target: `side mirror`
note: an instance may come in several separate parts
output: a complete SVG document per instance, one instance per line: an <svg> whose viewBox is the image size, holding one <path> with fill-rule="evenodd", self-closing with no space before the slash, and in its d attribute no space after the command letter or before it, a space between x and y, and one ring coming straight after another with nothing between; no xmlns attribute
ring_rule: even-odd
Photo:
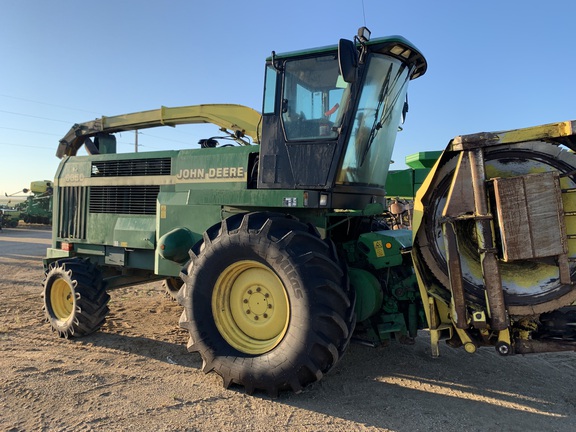
<svg viewBox="0 0 576 432"><path fill-rule="evenodd" d="M353 83L356 79L358 64L358 52L355 45L352 41L340 38L338 46L338 61L341 75L346 83Z"/></svg>

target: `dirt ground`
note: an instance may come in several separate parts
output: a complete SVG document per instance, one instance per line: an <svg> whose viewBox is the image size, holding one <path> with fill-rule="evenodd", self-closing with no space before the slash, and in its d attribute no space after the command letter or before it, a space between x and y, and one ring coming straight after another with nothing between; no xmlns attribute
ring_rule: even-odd
<svg viewBox="0 0 576 432"><path fill-rule="evenodd" d="M228 431L233 430L256 431L423 431L431 430L454 431L574 431L576 416L576 353L500 357L491 349L481 349L474 355L442 345L440 358L431 358L427 332L422 332L413 346L392 343L383 349L354 344L332 372L300 394L283 393L276 400L262 394L248 396L240 388L224 389L218 375L201 373L201 358L186 351L187 335L177 326L182 307L165 296L159 283L112 291L109 318L101 332L81 339L69 340L57 338L43 318L41 292L43 272L41 259L50 241L50 230L21 227L0 232L0 381L0 431Z"/></svg>

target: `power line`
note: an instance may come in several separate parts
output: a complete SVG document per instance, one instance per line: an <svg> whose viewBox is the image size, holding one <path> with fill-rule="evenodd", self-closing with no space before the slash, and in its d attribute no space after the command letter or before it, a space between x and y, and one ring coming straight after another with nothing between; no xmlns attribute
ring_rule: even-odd
<svg viewBox="0 0 576 432"><path fill-rule="evenodd" d="M21 116L45 120L57 122L69 124L73 124L73 122L55 119L52 119L44 117L31 115L29 114L19 113L11 111L4 110L0 110L0 112Z"/></svg>
<svg viewBox="0 0 576 432"><path fill-rule="evenodd" d="M76 111L100 115L99 113L92 111L55 104L35 100L4 94L0 94L0 97L3 97L18 100L49 106L61 108ZM28 114L5 110L0 110L0 112L19 116L63 123L71 125L75 123L71 121L56 119ZM139 132L143 135L162 140L182 144L187 146L191 145L191 141L182 141ZM18 131L36 133L40 133L42 132L28 131L22 129L18 129L5 127L0 127L0 128ZM190 134L181 130L176 130L175 132L182 135L190 136ZM150 147L144 145L138 144L142 147ZM45 134L49 136L54 134Z"/></svg>
<svg viewBox="0 0 576 432"><path fill-rule="evenodd" d="M7 127L0 126L0 129L10 130L22 132L39 134L44 135L56 136L60 136L60 134L50 133L37 131L31 130L22 129Z"/></svg>
<svg viewBox="0 0 576 432"><path fill-rule="evenodd" d="M52 148L43 146L34 146L22 144L8 143L0 142L0 145L3 146L23 147L31 148L35 148L47 150L52 150Z"/></svg>
<svg viewBox="0 0 576 432"><path fill-rule="evenodd" d="M139 132L139 134L150 137L159 139L161 140L173 142L188 145L190 145L190 142L186 142L172 139L153 135L147 133Z"/></svg>
<svg viewBox="0 0 576 432"><path fill-rule="evenodd" d="M22 129L18 128L15 128L0 126L0 129L10 130L14 131L44 135L49 136L53 136L62 137L62 135L60 134L44 132L39 131ZM132 145L135 143L128 142L124 142L118 141L118 144L128 145ZM158 148L142 144L138 144L139 147ZM177 141L168 139L160 137L155 137L159 139L171 141L179 142L181 141ZM154 136L152 135L144 134L147 136ZM188 143L183 143L186 144Z"/></svg>
<svg viewBox="0 0 576 432"><path fill-rule="evenodd" d="M15 96L5 94L1 93L0 96L1 97L33 103L48 106L60 108L69 110L99 115L100 117L100 113L93 111L56 104ZM49 118L45 117L28 114L5 110L0 110L0 112L26 117L62 123L66 123L71 125L77 122ZM143 135L149 136L158 139L190 146L192 143L189 141L182 141L139 132ZM181 134L182 135L189 136L192 134L176 129L173 133ZM155 148L152 147L139 144L139 147L144 147ZM19 130L25 132L32 132L31 131ZM3 127L3 129L10 129L10 128ZM40 132L34 132L32 133L42 133ZM49 136L53 134L45 134ZM11 129L15 130L19 129Z"/></svg>
<svg viewBox="0 0 576 432"><path fill-rule="evenodd" d="M0 94L0 96L7 98L18 100L49 106L66 109L75 111L84 112L92 114L100 115L99 113L92 111L82 109L78 108L66 107L66 106L49 103L18 97L4 94Z"/></svg>
<svg viewBox="0 0 576 432"><path fill-rule="evenodd" d="M44 117L31 115L22 113L18 113L4 110L0 110L2 112L22 116L52 121L70 124L73 124L73 122L65 121L56 119L52 119ZM139 134L158 139L160 140L173 142L186 145L190 145L192 143L172 139L141 132ZM0 129L12 130L16 131L41 134L55 136L60 136L60 134L48 133L38 131L28 130L23 129L0 126ZM146 145L139 144L139 146L145 147Z"/></svg>
<svg viewBox="0 0 576 432"><path fill-rule="evenodd" d="M15 115L26 117L62 123L70 124L74 124L73 122L45 117L11 111L5 110L0 110L0 112ZM172 139L151 134L139 132L139 134L159 140L177 143L188 146L192 144L190 141L184 141ZM0 129L10 130L28 133L40 134L48 136L60 136L60 134L49 133L31 130L15 128L0 126ZM141 144L137 144L141 147L147 147L151 149L161 149L159 148ZM132 145L135 143L123 143L117 142L120 144L125 144ZM4 143L3 145L8 145L19 146L16 144L8 144ZM188 134L177 131L181 133L188 135Z"/></svg>

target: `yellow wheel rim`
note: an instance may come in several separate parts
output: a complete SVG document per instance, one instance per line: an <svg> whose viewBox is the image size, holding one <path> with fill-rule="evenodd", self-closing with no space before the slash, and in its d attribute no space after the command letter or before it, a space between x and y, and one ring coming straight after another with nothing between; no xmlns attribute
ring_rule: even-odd
<svg viewBox="0 0 576 432"><path fill-rule="evenodd" d="M59 320L66 321L72 314L74 306L74 294L72 288L68 282L62 279L57 279L52 285L50 292L50 304L55 317Z"/></svg>
<svg viewBox="0 0 576 432"><path fill-rule="evenodd" d="M216 325L220 333L229 344L236 349L247 354L262 354L271 350L281 341L287 330L290 318L289 302L285 287L278 277L270 268L256 261L246 260L237 262L227 267L222 273L216 282L212 296L212 311Z"/></svg>

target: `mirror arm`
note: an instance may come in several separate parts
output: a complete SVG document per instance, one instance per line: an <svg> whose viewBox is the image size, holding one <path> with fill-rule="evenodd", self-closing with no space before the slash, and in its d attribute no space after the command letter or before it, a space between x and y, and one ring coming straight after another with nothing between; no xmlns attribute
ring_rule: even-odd
<svg viewBox="0 0 576 432"><path fill-rule="evenodd" d="M272 61L272 67L279 73L281 73L283 70L282 66L276 61L276 55L275 51L272 51L271 55Z"/></svg>

